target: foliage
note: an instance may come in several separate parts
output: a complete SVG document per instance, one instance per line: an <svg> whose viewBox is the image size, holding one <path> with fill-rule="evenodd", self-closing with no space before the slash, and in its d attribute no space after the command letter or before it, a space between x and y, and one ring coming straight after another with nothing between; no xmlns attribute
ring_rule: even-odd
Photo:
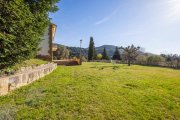
<svg viewBox="0 0 180 120"><path fill-rule="evenodd" d="M97 54L95 46L94 47L94 51L93 56L93 60L96 60L97 58Z"/></svg>
<svg viewBox="0 0 180 120"><path fill-rule="evenodd" d="M58 45L57 50L53 52L53 56L58 60L64 59L68 59L70 54L68 49L64 46L62 45Z"/></svg>
<svg viewBox="0 0 180 120"><path fill-rule="evenodd" d="M158 66L160 63L165 61L166 60L162 57L157 55L152 55L154 56L149 56L147 59L147 64L149 65L153 65Z"/></svg>
<svg viewBox="0 0 180 120"><path fill-rule="evenodd" d="M104 48L102 55L102 59L105 60L109 60L109 58L107 54L106 48Z"/></svg>
<svg viewBox="0 0 180 120"><path fill-rule="evenodd" d="M136 59L136 63L139 64L143 65L147 65L147 60L148 56L144 54L141 54L137 56Z"/></svg>
<svg viewBox="0 0 180 120"><path fill-rule="evenodd" d="M87 62L87 58L84 56L81 57L82 62Z"/></svg>
<svg viewBox="0 0 180 120"><path fill-rule="evenodd" d="M165 55L166 54L161 54L161 56L165 58L166 63L169 67L180 68L180 55L175 54L171 54Z"/></svg>
<svg viewBox="0 0 180 120"><path fill-rule="evenodd" d="M9 109L13 112L15 116L14 119L20 120L31 119L44 119L48 120L65 119L73 119L77 120L82 119L98 120L119 119L125 120L142 119L159 119L180 120L180 97L179 99L180 91L180 71L166 68L150 67L133 65L129 67L125 65L117 65L113 66L112 64L104 63L83 63L82 66L71 67L59 66L54 72L35 82L27 86L25 86L12 92L8 95L0 97L0 106L2 113ZM16 110L11 110L11 105ZM98 67L94 67L95 64Z"/></svg>
<svg viewBox="0 0 180 120"><path fill-rule="evenodd" d="M93 37L90 37L90 41L88 51L88 60L92 60L96 59L96 55L97 56L94 44Z"/></svg>
<svg viewBox="0 0 180 120"><path fill-rule="evenodd" d="M34 66L43 64L47 64L47 61L45 61L38 59L28 59L30 60L26 60L20 63L14 65L10 67L8 67L8 69L1 70L0 72L0 76L4 74L14 74L14 72L15 72L21 68L22 67Z"/></svg>
<svg viewBox="0 0 180 120"><path fill-rule="evenodd" d="M112 58L114 60L121 60L122 59L118 48L117 46L116 48Z"/></svg>
<svg viewBox="0 0 180 120"><path fill-rule="evenodd" d="M33 0L0 0L0 9L1 7L0 14L0 45L0 69L5 69L5 68L13 66L13 65L21 62L30 58L34 57L39 49L38 46L45 29L49 24L49 21L48 12L53 12L57 10L57 6L54 4L59 1L57 0L43 0L39 1Z"/></svg>
<svg viewBox="0 0 180 120"><path fill-rule="evenodd" d="M101 60L103 56L101 55L103 54L98 54L97 57L98 60Z"/></svg>
<svg viewBox="0 0 180 120"><path fill-rule="evenodd" d="M128 66L130 66L132 62L132 60L133 62L138 55L138 52L140 48L141 47L136 47L133 45L126 47L121 47L119 48L124 50L124 55L126 59L128 62Z"/></svg>
<svg viewBox="0 0 180 120"><path fill-rule="evenodd" d="M76 57L80 57L79 56L80 47L71 47L67 46L65 47L69 50L70 58ZM83 56L87 57L88 55L88 50L85 48L81 48L81 52L82 56Z"/></svg>

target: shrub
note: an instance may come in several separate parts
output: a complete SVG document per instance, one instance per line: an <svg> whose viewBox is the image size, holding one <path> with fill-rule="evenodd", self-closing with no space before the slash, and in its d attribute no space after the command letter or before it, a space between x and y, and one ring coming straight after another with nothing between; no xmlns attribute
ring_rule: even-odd
<svg viewBox="0 0 180 120"><path fill-rule="evenodd" d="M0 45L0 69L4 69L13 65L17 63L19 63L30 58L34 57L39 49L38 46L45 29L49 24L49 21L48 12L52 12L57 10L57 8L54 4L59 0L43 0L39 1L25 0L0 0L0 9L1 7L0 14Z"/></svg>
<svg viewBox="0 0 180 120"><path fill-rule="evenodd" d="M163 57L156 55L152 56L149 56L147 59L147 63L148 65L152 65L156 66L160 65L160 63L165 61L165 59Z"/></svg>

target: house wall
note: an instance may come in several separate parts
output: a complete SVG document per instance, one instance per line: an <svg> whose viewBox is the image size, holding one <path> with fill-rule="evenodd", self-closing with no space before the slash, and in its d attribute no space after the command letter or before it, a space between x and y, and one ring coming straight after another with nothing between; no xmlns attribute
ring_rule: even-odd
<svg viewBox="0 0 180 120"><path fill-rule="evenodd" d="M40 44L39 43L40 52L39 50L38 55L45 56L49 56L50 55L49 52L49 45L50 47L49 43L50 45L49 38L50 38L49 33L49 26L48 26L45 31L44 36L43 35L42 40Z"/></svg>

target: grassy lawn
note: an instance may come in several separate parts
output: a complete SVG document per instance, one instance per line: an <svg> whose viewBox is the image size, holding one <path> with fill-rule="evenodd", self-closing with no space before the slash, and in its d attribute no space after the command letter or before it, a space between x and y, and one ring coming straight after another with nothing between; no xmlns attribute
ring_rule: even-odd
<svg viewBox="0 0 180 120"><path fill-rule="evenodd" d="M0 71L0 78L2 74L3 76L4 72L10 72L14 71L14 72L18 70L22 67L36 66L37 65L46 64L49 62L39 59L31 59L27 60L21 63L15 64L15 65L5 69L1 70Z"/></svg>
<svg viewBox="0 0 180 120"><path fill-rule="evenodd" d="M128 120L133 119L171 119L169 120L180 119L180 70L176 70L164 68L137 66L136 65L129 67L125 65L114 65L106 63L83 63L83 65L70 67L60 66L51 74L29 85L12 92L8 95L0 97L0 119L5 119L2 117L21 119L41 119L45 120L56 119L94 119L98 120L107 119L124 119Z"/></svg>
<svg viewBox="0 0 180 120"><path fill-rule="evenodd" d="M48 63L48 62L43 60L37 59L30 59L28 60L27 60L19 64L14 65L12 68L13 69L17 69L21 67L23 67L35 65L39 65Z"/></svg>

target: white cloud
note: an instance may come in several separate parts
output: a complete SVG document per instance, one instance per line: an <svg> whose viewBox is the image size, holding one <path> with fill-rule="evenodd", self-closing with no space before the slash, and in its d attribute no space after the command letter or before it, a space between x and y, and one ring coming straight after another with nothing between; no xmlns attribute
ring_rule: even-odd
<svg viewBox="0 0 180 120"><path fill-rule="evenodd" d="M95 25L99 25L104 23L108 21L115 15L116 15L119 9L120 8L116 8L111 14L96 22Z"/></svg>

